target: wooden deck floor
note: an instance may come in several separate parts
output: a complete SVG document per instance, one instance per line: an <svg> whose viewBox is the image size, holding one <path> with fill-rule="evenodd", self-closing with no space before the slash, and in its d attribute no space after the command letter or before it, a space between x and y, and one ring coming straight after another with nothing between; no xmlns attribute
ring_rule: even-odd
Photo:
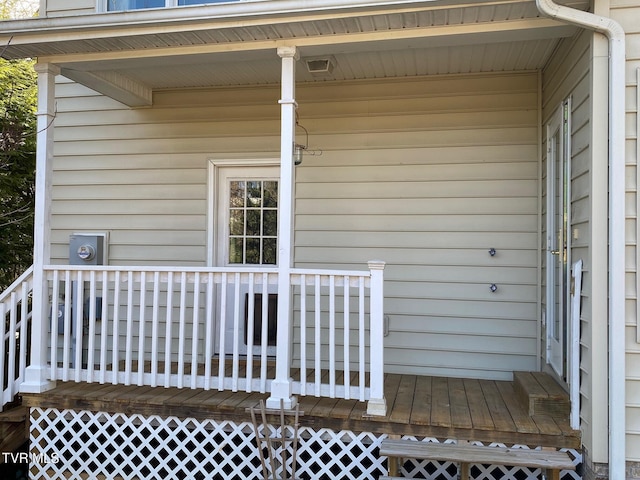
<svg viewBox="0 0 640 480"><path fill-rule="evenodd" d="M423 437L448 438L563 448L580 448L580 433L570 428L568 421L554 419L546 415L529 416L529 412L516 398L513 382L388 374L385 378L385 392L387 403L387 417L366 416L366 403L355 401L300 396L301 426ZM100 411L240 421L251 421L247 409L255 406L268 396L258 393L226 392L156 387L119 386L68 382L59 382L56 388L44 394L25 394L22 402L27 406L50 408Z"/></svg>

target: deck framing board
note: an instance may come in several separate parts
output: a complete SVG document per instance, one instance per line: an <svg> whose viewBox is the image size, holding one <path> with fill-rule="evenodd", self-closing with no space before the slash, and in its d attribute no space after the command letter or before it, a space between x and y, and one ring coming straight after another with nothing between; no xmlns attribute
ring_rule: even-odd
<svg viewBox="0 0 640 480"><path fill-rule="evenodd" d="M546 416L528 417L525 406L520 407L511 399L513 388L510 382L464 379L454 379L388 374L385 383L389 411L386 417L366 416L366 403L355 400L342 400L310 396L300 397L300 410L305 413L300 419L301 426L380 434L489 442L496 442L560 448L580 448L580 434L556 419ZM101 385L96 383L59 382L56 388L44 394L24 394L23 399L25 406L47 408L99 411L130 414L173 416L184 418L207 419L215 418L239 422L251 421L246 409L259 403L268 394L177 388Z"/></svg>

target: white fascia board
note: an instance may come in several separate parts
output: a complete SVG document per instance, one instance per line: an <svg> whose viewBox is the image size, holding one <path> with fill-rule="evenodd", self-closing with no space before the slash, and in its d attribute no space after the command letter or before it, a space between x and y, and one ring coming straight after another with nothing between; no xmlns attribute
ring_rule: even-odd
<svg viewBox="0 0 640 480"><path fill-rule="evenodd" d="M388 44L418 39L429 41L430 46L452 46L460 44L468 44L470 35L475 38L475 42L490 43L507 41L510 37L514 40L535 40L551 36L560 37L570 36L575 32L575 28L568 27L554 20L543 18L532 18L493 23L411 28L395 31L391 34L386 31L382 31L300 37L289 40L275 41L271 39L263 40L193 45L179 47L175 46L133 50L115 50L107 52L64 53L66 54L39 55L39 60L60 64L72 69L88 70L90 62L127 60L134 58L150 58L181 57L211 54L268 50L281 46L293 44L300 48L324 47L334 45L354 44L384 41ZM117 39L117 35L96 35L92 38L104 38Z"/></svg>
<svg viewBox="0 0 640 480"><path fill-rule="evenodd" d="M4 36L17 35L38 32L52 32L88 30L109 28L114 29L127 27L148 28L162 28L169 24L194 24L205 22L210 26L212 21L236 24L238 26L246 26L245 22L255 18L256 23L271 23L274 16L287 17L295 16L299 20L304 20L306 15L314 19L324 13L327 18L335 18L341 10L345 17L370 13L382 14L395 13L404 9L413 10L433 6L443 7L480 5L487 2L470 0L459 2L445 0L316 0L312 2L297 0L239 0L226 3L197 6L185 6L98 13L63 17L43 17L28 19L0 21L0 32ZM522 0L499 0L488 3L495 4L522 3Z"/></svg>

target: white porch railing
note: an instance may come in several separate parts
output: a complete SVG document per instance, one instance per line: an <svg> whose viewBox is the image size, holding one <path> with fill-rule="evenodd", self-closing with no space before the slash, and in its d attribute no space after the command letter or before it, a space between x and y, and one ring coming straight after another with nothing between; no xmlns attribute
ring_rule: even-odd
<svg viewBox="0 0 640 480"><path fill-rule="evenodd" d="M235 269L218 268L46 266L45 271L52 305L50 311L57 312L45 327L49 338L48 356L51 380L209 389L268 393L275 374L276 348L268 332L268 317L278 280L278 271L272 268ZM294 269L291 276L295 307L293 311L293 394L359 399L382 398L382 277L372 282L372 270L359 272ZM286 320L278 319L277 328L287 328ZM257 345L246 347L247 339L257 339ZM379 307L371 307L371 302L380 303Z"/></svg>
<svg viewBox="0 0 640 480"><path fill-rule="evenodd" d="M270 381L267 337L263 336L259 355L241 356L240 341L234 341L231 350L225 336L232 328L236 335L245 319L244 303L240 301L242 296L265 291L277 282L277 273L272 269L257 269L251 272L226 269L177 269L170 267L65 267L46 267L51 298L58 298L57 305L51 305L59 318L49 330L50 340L49 356L51 369L50 379L134 385L254 391L266 392ZM230 295L238 300L228 306Z"/></svg>
<svg viewBox="0 0 640 480"><path fill-rule="evenodd" d="M296 364L299 368L292 371L294 378L293 392L297 394L349 399L369 400L372 396L371 388L382 389L382 348L383 335L382 320L382 305L376 308L375 303L382 300L381 277L379 286L372 278L371 272L293 269L290 282L295 286L294 343Z"/></svg>
<svg viewBox="0 0 640 480"><path fill-rule="evenodd" d="M0 339L0 383L1 393L0 412L9 403L13 401L23 380L28 361L29 336L32 314L31 294L33 285L33 267L31 267L22 275L6 290L0 296Z"/></svg>

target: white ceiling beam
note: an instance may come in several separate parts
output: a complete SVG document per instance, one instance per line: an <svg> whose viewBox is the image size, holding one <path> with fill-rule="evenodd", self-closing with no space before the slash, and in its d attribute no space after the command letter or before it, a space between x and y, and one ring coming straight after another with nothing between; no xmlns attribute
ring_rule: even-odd
<svg viewBox="0 0 640 480"><path fill-rule="evenodd" d="M98 92L114 99L130 107L143 107L152 105L152 89L143 84L118 73L113 71L91 72L66 68L61 68L61 74L69 79L82 84Z"/></svg>

